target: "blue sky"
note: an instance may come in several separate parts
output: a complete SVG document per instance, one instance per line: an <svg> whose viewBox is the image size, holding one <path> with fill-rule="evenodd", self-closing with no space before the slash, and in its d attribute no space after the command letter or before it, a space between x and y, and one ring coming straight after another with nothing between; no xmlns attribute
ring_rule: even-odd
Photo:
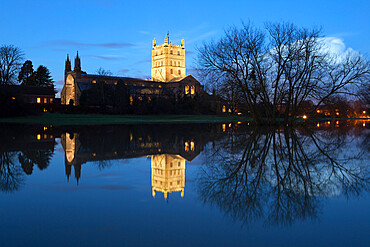
<svg viewBox="0 0 370 247"><path fill-rule="evenodd" d="M186 55L186 66L189 73L196 57L196 47L208 40L219 37L229 25L240 25L241 21L250 21L257 26L263 27L265 22L286 21L292 22L299 26L311 27L318 26L323 28L323 34L340 43L342 49L351 48L367 55L370 53L370 1L360 0L344 0L330 1L320 0L302 1L298 0L264 1L251 1L247 0L235 1L192 1L129 1L107 0L67 0L61 1L39 0L0 0L1 13L0 18L0 44L12 44L24 50L27 59L33 60L34 68L42 64L49 68L59 90L62 86L64 74L64 61L68 52L73 59L78 49L81 57L82 69L88 73L95 73L99 66L112 71L114 75L145 78L150 77L152 40L156 37L157 43L162 43L165 35L169 30L172 43L179 44L181 39L185 39Z"/></svg>

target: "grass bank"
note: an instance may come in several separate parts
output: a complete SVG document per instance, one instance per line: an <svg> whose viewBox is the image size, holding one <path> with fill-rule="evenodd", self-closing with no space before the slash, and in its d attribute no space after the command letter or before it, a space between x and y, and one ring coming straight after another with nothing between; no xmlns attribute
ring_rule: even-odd
<svg viewBox="0 0 370 247"><path fill-rule="evenodd" d="M249 120L242 116L229 116L207 115L95 115L87 114L89 115L79 114L44 114L39 116L16 117L12 118L0 118L0 123L34 124L52 125L56 126L67 125L93 125L116 124L131 124L162 123L167 123L171 124L180 123L220 123L244 121Z"/></svg>

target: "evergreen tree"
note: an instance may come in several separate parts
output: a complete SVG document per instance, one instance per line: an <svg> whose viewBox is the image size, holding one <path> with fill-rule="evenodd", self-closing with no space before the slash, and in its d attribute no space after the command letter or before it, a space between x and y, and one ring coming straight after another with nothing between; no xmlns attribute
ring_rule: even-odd
<svg viewBox="0 0 370 247"><path fill-rule="evenodd" d="M54 87L54 82L47 67L40 65L37 69L35 73L35 76L36 86L47 87Z"/></svg>
<svg viewBox="0 0 370 247"><path fill-rule="evenodd" d="M32 61L28 60L27 60L22 66L18 76L18 81L23 85L32 85L32 86L36 85L34 74L33 66Z"/></svg>

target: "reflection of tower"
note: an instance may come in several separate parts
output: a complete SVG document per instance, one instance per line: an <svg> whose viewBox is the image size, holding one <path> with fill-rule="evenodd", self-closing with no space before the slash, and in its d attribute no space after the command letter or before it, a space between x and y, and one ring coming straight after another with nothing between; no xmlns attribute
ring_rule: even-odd
<svg viewBox="0 0 370 247"><path fill-rule="evenodd" d="M159 155L151 155L151 163L152 177L151 175L152 183L152 194L154 198L156 191L164 192L164 198L167 199L167 194L177 191L181 191L181 197L185 196L184 195L185 179L185 159L178 155L163 154Z"/></svg>
<svg viewBox="0 0 370 247"><path fill-rule="evenodd" d="M67 133L61 135L61 140L65 153L65 170L68 181L71 174L71 167L73 164L74 168L75 177L76 179L78 184L81 173L81 164L79 164L76 160L76 155L79 149L78 135L77 133L73 133L71 134L67 132Z"/></svg>

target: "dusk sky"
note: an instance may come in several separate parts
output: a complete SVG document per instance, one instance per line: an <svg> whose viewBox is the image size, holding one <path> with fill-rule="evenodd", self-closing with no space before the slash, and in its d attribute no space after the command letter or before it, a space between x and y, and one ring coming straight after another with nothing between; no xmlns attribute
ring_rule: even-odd
<svg viewBox="0 0 370 247"><path fill-rule="evenodd" d="M208 40L219 37L228 26L240 25L242 21L249 21L262 28L265 22L288 21L300 26L310 27L318 26L323 28L323 34L328 37L335 47L341 51L351 48L367 55L370 51L370 1L366 0L347 1L343 0L330 1L320 0L302 1L296 0L266 1L250 1L246 0L236 1L136 1L96 0L33 1L25 0L0 0L1 13L0 18L1 31L0 45L12 44L24 50L26 59L32 60L35 70L40 64L48 67L60 91L63 83L64 63L67 53L74 59L77 49L81 57L82 70L94 74L99 67L109 70L115 75L132 77L149 78L151 70L151 51L152 41L155 37L158 44L163 43L164 37L169 30L171 43L180 44L180 39L185 39L187 73L191 73L196 55L196 47Z"/></svg>

